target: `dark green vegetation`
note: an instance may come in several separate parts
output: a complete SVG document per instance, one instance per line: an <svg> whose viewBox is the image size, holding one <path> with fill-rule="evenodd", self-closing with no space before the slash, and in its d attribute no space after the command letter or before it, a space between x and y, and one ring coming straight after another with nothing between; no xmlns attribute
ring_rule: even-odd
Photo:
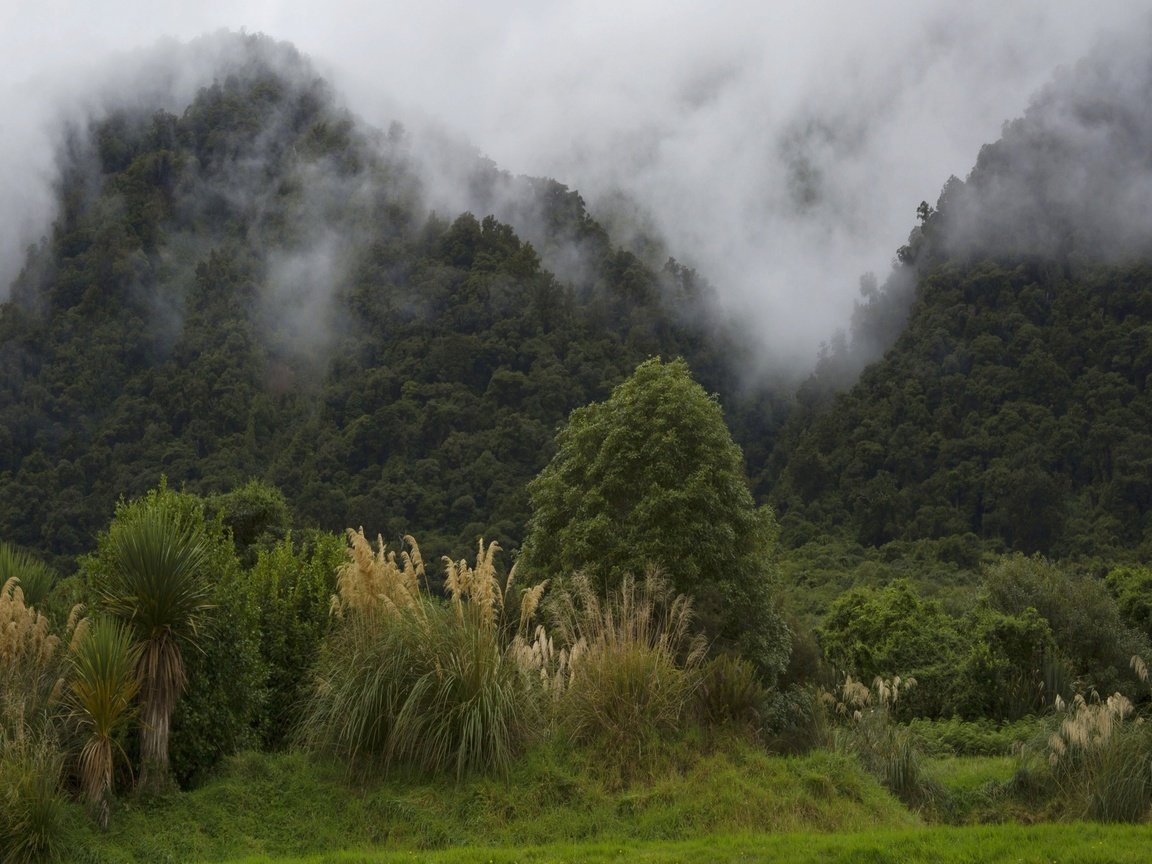
<svg viewBox="0 0 1152 864"><path fill-rule="evenodd" d="M296 52L258 37L236 37L216 83L199 91L181 114L118 111L74 132L62 166L61 211L52 232L31 254L0 315L0 537L66 561L89 548L119 496L140 496L165 473L173 484L204 494L226 492L255 476L273 484L287 497L297 523L338 531L359 523L392 537L415 532L430 552L464 555L482 533L513 549L521 543L528 513L526 484L548 460L555 431L571 409L601 397L650 354L683 354L709 387L733 391L713 354L740 347L709 342L680 320L700 319L701 288L692 273L671 262L661 271L612 246L575 194L554 183L525 184L521 190L546 227L544 241L579 249L580 275L563 282L541 267L539 253L492 216L429 214L401 131L384 136L360 129ZM477 160L474 181L480 186L509 182Z"/></svg>
<svg viewBox="0 0 1152 864"><path fill-rule="evenodd" d="M618 249L574 193L553 182L508 178L479 160L467 172L478 211L529 220L530 245L495 215L429 213L403 130L363 130L294 51L259 37L232 37L214 82L179 110L115 110L74 131L61 157L60 215L0 307L0 806L3 861L41 860L81 847L92 861L309 854L385 843L401 849L540 844L536 857L624 856L617 843L688 840L650 853L701 857L700 835L1016 820L1146 821L1152 806L1152 739L1145 658L1152 655L1152 402L1152 271L1138 213L1116 187L1152 141L1142 89L1110 87L1101 66L1088 65L1052 89L921 216L883 289L866 279L853 327L796 392L739 381L748 346L707 312L708 287L690 270ZM811 841L830 856L994 858L1025 835L1014 826L945 842L937 832ZM1110 213L1077 207L1089 189L1116 192ZM739 856L763 838L710 842Z"/></svg>
<svg viewBox="0 0 1152 864"><path fill-rule="evenodd" d="M1152 243L1146 200L1130 191L1146 177L1146 154L1152 126L1136 92L1150 82L1147 57L1140 51L1097 54L1041 94L1024 117L1006 126L1003 139L985 147L967 181L949 180L935 208L921 204L919 225L898 255L897 269L883 290L867 284L854 324L852 341L891 348L841 395L831 393L853 367L845 351L830 350L814 378L804 385L763 483L781 510L785 541L798 544L838 525L865 547L897 540L937 539L946 558L964 558L967 536L993 547L1064 557L1137 556L1146 561L1152 550L1152 387ZM904 327L894 327L899 309L909 309Z"/></svg>

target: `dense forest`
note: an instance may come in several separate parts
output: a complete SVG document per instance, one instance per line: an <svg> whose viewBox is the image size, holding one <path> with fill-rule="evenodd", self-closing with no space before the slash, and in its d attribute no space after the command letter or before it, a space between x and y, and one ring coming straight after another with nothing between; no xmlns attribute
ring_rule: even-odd
<svg viewBox="0 0 1152 864"><path fill-rule="evenodd" d="M547 463L555 431L573 408L603 396L649 355L684 356L707 387L726 393L725 403L754 452L780 414L738 386L740 337L709 318L704 280L670 259L656 268L612 244L576 193L553 181L512 180L478 158L470 169L477 189L532 215L540 253L491 215L430 213L422 207L421 185L397 125L386 136L362 128L293 49L251 36L181 114L121 109L74 130L62 158L61 211L50 235L34 248L0 316L0 537L66 562L89 547L120 496L138 497L160 478L203 494L223 493L256 477L287 495L297 524L336 530L360 523L391 538L417 532L431 551L464 554L482 534L516 549L527 517L526 483ZM580 274L563 281L542 267L540 257L564 249Z"/></svg>

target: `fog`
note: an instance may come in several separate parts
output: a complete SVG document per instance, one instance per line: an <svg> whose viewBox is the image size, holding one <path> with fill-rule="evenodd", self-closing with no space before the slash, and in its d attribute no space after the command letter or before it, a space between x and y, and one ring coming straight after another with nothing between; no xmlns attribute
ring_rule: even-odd
<svg viewBox="0 0 1152 864"><path fill-rule="evenodd" d="M97 4L51 0L0 9L0 252L0 286L18 271L23 247L45 233L51 218L53 155L63 119L94 108L95 81L126 99L155 86L156 41L164 37L186 40L219 28L256 30L293 43L316 62L355 113L379 127L398 119L412 131L415 149L432 127L458 135L509 172L549 176L581 191L595 213L625 199L634 218L655 227L672 255L700 270L715 285L728 311L748 321L775 357L789 356L803 366L850 313L862 272L884 273L896 248L906 240L920 200L934 202L948 175L966 176L982 144L998 138L1004 121L1023 114L1033 92L1104 39L1143 25L1152 10L1152 0L969 2L713 2L491 0L483 4L434 0L423 2L131 2ZM204 70L189 70L186 80L166 82L170 92L197 85ZM452 183L429 183L446 204L452 204Z"/></svg>

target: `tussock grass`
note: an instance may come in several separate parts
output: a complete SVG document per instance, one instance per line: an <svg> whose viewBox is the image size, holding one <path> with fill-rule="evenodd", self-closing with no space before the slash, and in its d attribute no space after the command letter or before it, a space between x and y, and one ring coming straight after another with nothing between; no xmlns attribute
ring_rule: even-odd
<svg viewBox="0 0 1152 864"><path fill-rule="evenodd" d="M40 608L54 586L56 574L50 567L29 553L4 542L0 542L0 585L7 583L11 579L17 579L27 605Z"/></svg>
<svg viewBox="0 0 1152 864"><path fill-rule="evenodd" d="M351 531L349 561L340 572L332 609L338 619L322 650L299 738L310 749L335 753L360 772L374 768L453 773L458 780L471 771L507 772L529 732L537 726L536 676L522 665L523 637L543 587L525 590L515 602L517 625L508 624L514 573L503 587L498 582L494 560L500 547L481 543L475 568L465 562L446 561L449 603L442 603L419 589L425 567L414 539L406 538L409 548L399 555L388 551L380 540L374 550L361 532Z"/></svg>
<svg viewBox="0 0 1152 864"><path fill-rule="evenodd" d="M0 864L41 864L57 859L68 846L69 836L65 819L65 804L59 790L64 759L49 730L41 729L15 737L0 728Z"/></svg>
<svg viewBox="0 0 1152 864"><path fill-rule="evenodd" d="M893 713L902 691L916 685L915 679L890 679L876 678L871 688L847 675L836 694L824 693L824 703L834 707L834 714L842 721L833 734L836 749L857 756L865 768L902 801L914 808L928 808L941 791L924 773L915 737L909 729L894 720Z"/></svg>
<svg viewBox="0 0 1152 864"><path fill-rule="evenodd" d="M701 682L700 671L707 647L702 636L694 632L691 600L683 595L673 596L666 582L656 571L649 571L642 582L626 576L618 590L601 599L586 576L578 573L550 604L558 637L569 648L569 675L556 704L558 719L573 741L594 745L608 764L623 771L642 770L650 757L675 730L692 705Z"/></svg>
<svg viewBox="0 0 1152 864"><path fill-rule="evenodd" d="M1103 700L1088 701L1078 694L1070 706L1057 702L1058 713L1063 715L1059 727L1048 739L1050 773L1072 815L1096 820L1133 822L1146 820L1152 805L1152 730L1139 718L1135 717L1132 703L1118 692Z"/></svg>

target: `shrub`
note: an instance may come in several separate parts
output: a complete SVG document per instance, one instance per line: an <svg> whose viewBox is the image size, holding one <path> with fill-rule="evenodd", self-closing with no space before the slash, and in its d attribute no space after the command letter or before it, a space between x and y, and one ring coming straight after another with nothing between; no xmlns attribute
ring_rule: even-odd
<svg viewBox="0 0 1152 864"><path fill-rule="evenodd" d="M955 622L938 602L921 598L908 581L899 580L883 588L858 587L843 593L830 607L819 636L826 658L842 672L865 681L906 672L921 683L900 702L902 716L938 716L942 713L951 713L954 687L953 672L961 656L962 639Z"/></svg>
<svg viewBox="0 0 1152 864"><path fill-rule="evenodd" d="M39 864L59 858L68 846L64 804L59 793L63 757L49 734L42 730L20 738L13 738L0 728L0 864Z"/></svg>
<svg viewBox="0 0 1152 864"><path fill-rule="evenodd" d="M260 553L255 565L246 578L246 591L258 614L260 652L267 675L266 689L267 697L257 721L257 731L263 749L281 749L289 742L298 719L300 708L307 695L308 675L315 663L329 623L329 607L338 569L345 558L345 544L338 535L318 533L297 543L291 535Z"/></svg>
<svg viewBox="0 0 1152 864"><path fill-rule="evenodd" d="M643 765L645 755L657 746L661 739L676 731L700 684L700 670L706 648L703 636L692 632L692 603L685 595L672 596L669 587L655 571L650 571L639 585L632 576L625 576L620 587L601 600L588 579L579 573L571 579L571 587L561 592L551 605L560 640L569 650L569 674L559 696L559 717L573 740L595 744L604 750L614 765Z"/></svg>
<svg viewBox="0 0 1152 864"><path fill-rule="evenodd" d="M702 668L697 696L697 712L702 722L709 725L730 724L743 725L754 729L759 727L762 719L761 715L769 695L760 681L754 666L746 660L732 654L722 653L710 659Z"/></svg>
<svg viewBox="0 0 1152 864"><path fill-rule="evenodd" d="M1147 817L1152 801L1152 735L1145 724L1133 719L1133 708L1128 699L1117 692L1103 701L1088 701L1078 694L1066 710L1062 702L1057 702L1057 711L1064 716L1059 727L1051 736L1048 743L1050 768L1060 794L1073 816L1104 821L1138 822Z"/></svg>
<svg viewBox="0 0 1152 864"><path fill-rule="evenodd" d="M349 560L341 571L332 607L337 619L320 655L300 735L307 747L335 752L361 770L373 764L432 772L452 771L458 778L469 771L507 772L534 719L535 679L520 662L523 639L504 640L513 573L504 587L498 584L494 563L497 545L481 546L475 569L462 562L447 562L447 605L419 591L425 568L414 540L407 538L410 548L399 558L379 541L375 552L361 532L350 532ZM522 593L517 630L526 629L543 586Z"/></svg>
<svg viewBox="0 0 1152 864"><path fill-rule="evenodd" d="M876 679L871 688L847 676L836 694L825 694L825 701L841 721L834 734L835 745L838 750L856 755L864 767L898 798L910 807L921 808L929 806L940 794L940 789L924 775L915 738L909 729L894 722L894 709L902 693L916 684L915 679Z"/></svg>

